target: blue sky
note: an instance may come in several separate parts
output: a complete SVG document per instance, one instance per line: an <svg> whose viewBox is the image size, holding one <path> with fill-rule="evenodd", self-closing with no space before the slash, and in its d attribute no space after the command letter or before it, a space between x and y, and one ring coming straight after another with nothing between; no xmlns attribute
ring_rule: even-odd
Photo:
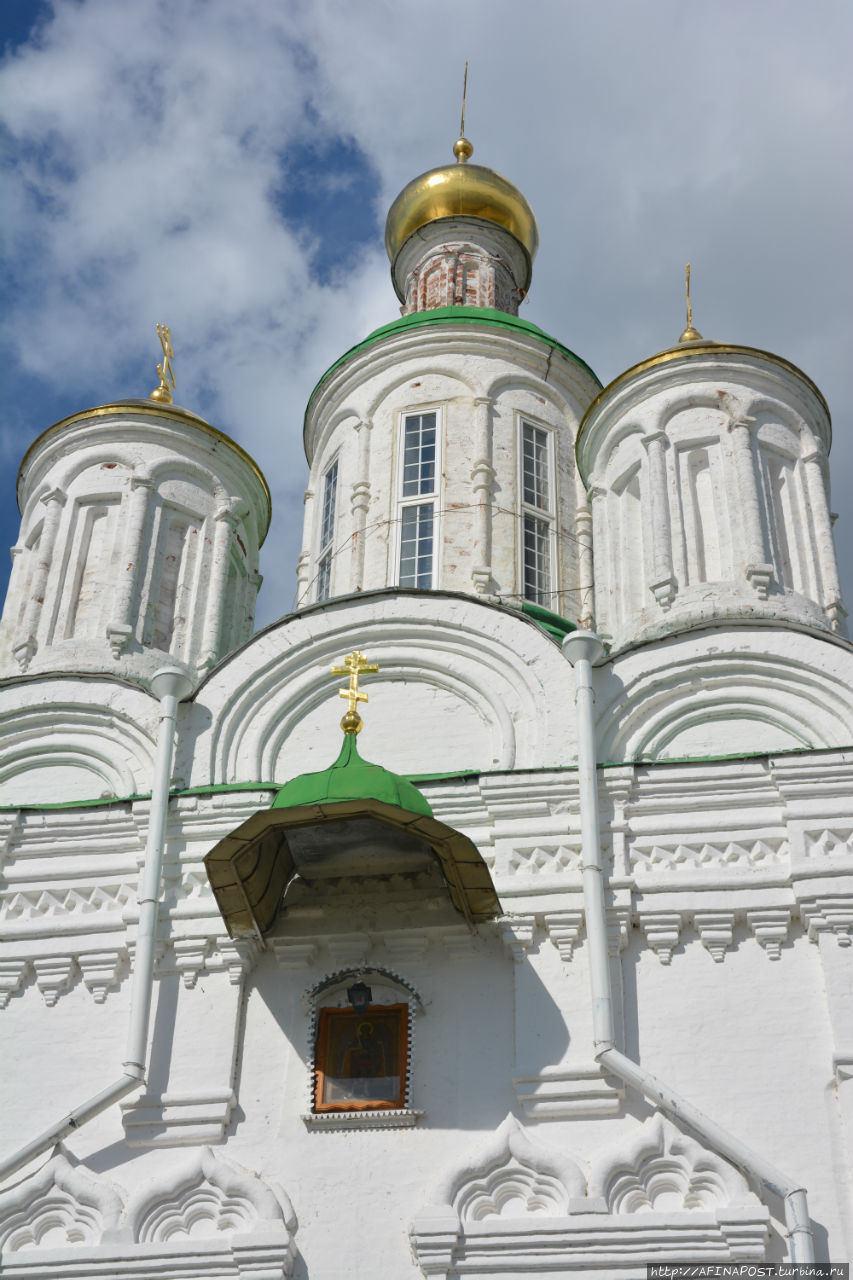
<svg viewBox="0 0 853 1280"><path fill-rule="evenodd" d="M675 340L683 324L683 266L693 261L696 324L705 335L770 349L800 365L826 394L836 423L831 473L847 599L853 598L853 322L851 318L850 7L847 1L727 0L699 8L670 0L530 0L524 8L512 0L359 0L240 0L7 0L3 8L3 251L8 300L0 331L5 404L0 427L1 534L11 546L18 534L13 482L24 448L52 421L91 405L147 394L155 382L157 320L173 328L180 402L230 434L255 456L271 484L276 512L265 555L259 621L268 621L292 607L306 472L301 447L302 411L314 382L343 350L399 313L381 241L386 210L406 180L448 159L458 125L461 70L470 58L468 131L480 161L505 173L524 190L538 217L542 242L525 315L584 357L603 380Z"/></svg>

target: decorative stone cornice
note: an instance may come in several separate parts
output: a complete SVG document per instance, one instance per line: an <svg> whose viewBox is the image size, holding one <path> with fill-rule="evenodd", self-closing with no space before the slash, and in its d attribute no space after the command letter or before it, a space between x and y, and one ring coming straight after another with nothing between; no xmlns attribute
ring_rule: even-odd
<svg viewBox="0 0 853 1280"><path fill-rule="evenodd" d="M694 915L694 922L701 941L717 964L725 960L725 953L732 944L733 934L734 913L730 911L697 911Z"/></svg>
<svg viewBox="0 0 853 1280"><path fill-rule="evenodd" d="M499 922L500 933L505 947L515 963L522 963L533 944L535 925L535 915L519 915L504 919Z"/></svg>
<svg viewBox="0 0 853 1280"><path fill-rule="evenodd" d="M826 895L802 900L800 904L800 914L810 940L816 942L820 934L826 932L832 933L836 936L839 946L848 947L853 943L853 895L835 896Z"/></svg>
<svg viewBox="0 0 853 1280"><path fill-rule="evenodd" d="M567 963L571 961L575 947L579 939L583 926L583 911L579 909L562 911L546 912L543 917L546 930L551 941L558 951L561 959Z"/></svg>
<svg viewBox="0 0 853 1280"><path fill-rule="evenodd" d="M669 966L673 951L678 943L683 923L683 914L677 911L649 911L640 913L640 921L648 943L662 964Z"/></svg>
<svg viewBox="0 0 853 1280"><path fill-rule="evenodd" d="M786 909L749 910L746 915L747 924L771 960L779 960L781 956L781 949L787 938L791 920L791 911Z"/></svg>

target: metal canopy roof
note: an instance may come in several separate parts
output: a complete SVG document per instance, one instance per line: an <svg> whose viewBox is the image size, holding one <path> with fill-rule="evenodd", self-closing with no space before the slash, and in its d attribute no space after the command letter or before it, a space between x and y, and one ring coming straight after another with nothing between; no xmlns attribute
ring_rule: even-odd
<svg viewBox="0 0 853 1280"><path fill-rule="evenodd" d="M431 817L371 797L273 808L257 812L216 845L205 858L205 866L218 905L231 937L262 936L271 928L279 912L287 886L296 875L307 881L333 877L383 875L423 870L433 858L439 862L451 901L472 925L496 917L501 909L488 867L475 845L463 834Z"/></svg>

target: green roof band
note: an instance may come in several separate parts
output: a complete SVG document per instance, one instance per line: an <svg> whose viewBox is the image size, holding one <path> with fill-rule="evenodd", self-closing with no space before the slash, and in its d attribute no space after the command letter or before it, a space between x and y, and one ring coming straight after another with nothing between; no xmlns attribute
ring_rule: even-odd
<svg viewBox="0 0 853 1280"><path fill-rule="evenodd" d="M560 642L571 632L577 630L577 625L563 617L543 607L527 601L523 601L521 606L522 612L528 616L548 634Z"/></svg>
<svg viewBox="0 0 853 1280"><path fill-rule="evenodd" d="M576 354L534 324L494 308L465 306L450 306L406 315L373 331L361 342L352 347L328 368L318 381L311 394L308 404L309 408L318 390L334 371L346 363L350 358L385 338L406 330L435 324L452 323L469 323L506 329L533 337L563 354L588 373L600 389L603 385L590 367Z"/></svg>
<svg viewBox="0 0 853 1280"><path fill-rule="evenodd" d="M853 741L842 746L781 748L771 751L748 750L723 754L659 758L636 756L625 760L599 761L595 767L602 769L670 767L675 764L695 765L733 760L746 761L770 760L780 757L853 751ZM61 811L66 809L103 808L151 800L149 792L109 797L103 796L76 801L0 804L0 813ZM277 792L282 790L275 781L202 785L191 788L171 788L169 795L170 801L193 796L204 797L217 794L264 791ZM477 768L435 773L415 773L402 780L423 783L472 780L482 777L501 776L514 770ZM576 773L579 766L572 764L549 764L526 769L524 773Z"/></svg>

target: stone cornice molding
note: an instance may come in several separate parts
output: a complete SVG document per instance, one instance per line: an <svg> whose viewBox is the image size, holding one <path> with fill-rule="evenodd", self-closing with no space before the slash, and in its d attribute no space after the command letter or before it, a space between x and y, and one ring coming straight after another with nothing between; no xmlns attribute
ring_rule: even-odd
<svg viewBox="0 0 853 1280"><path fill-rule="evenodd" d="M82 467L118 460L117 448L126 437L127 425L132 424L135 441L140 445L163 448L163 457L149 463L149 473L156 478L159 469L174 465L174 452L179 454L183 465L196 468L200 476L209 477L214 470L224 476L232 492L244 493L257 513L260 542L264 539L271 513L271 501L268 486L256 463L237 443L193 414L172 406L164 408L142 402L92 409L62 420L42 433L23 458L18 479L19 508L25 509L25 494L37 489L42 477L50 472L62 476L61 482L66 488ZM211 436L216 442L216 449L211 451ZM98 453L104 450L110 453L102 459Z"/></svg>
<svg viewBox="0 0 853 1280"><path fill-rule="evenodd" d="M694 407L703 396L709 407L719 405L717 390L729 382L748 415L753 416L758 405L768 401L781 404L787 416L792 408L818 435L827 451L831 440L829 411L819 390L803 372L782 358L757 349L710 343L690 351L674 349L651 358L620 375L597 396L585 415L578 434L577 454L582 476L586 482L594 469L593 459L604 443L598 437L607 433L609 419L629 413L636 407L654 398L659 423L664 426L669 419L683 408ZM746 386L750 387L750 396L744 397Z"/></svg>
<svg viewBox="0 0 853 1280"><path fill-rule="evenodd" d="M440 325L417 327L389 334L357 353L327 376L315 393L306 412L304 438L309 464L322 448L326 436L344 404L350 404L351 412L362 418L375 418L377 408L394 388L424 374L438 372L465 384L468 396L495 399L499 393L503 371L493 384L481 390L466 383L472 357L509 362L515 367L514 379L526 374L539 393L547 395L562 413L571 412L579 416L599 387L591 375L576 362L532 334L485 324L481 330L469 322L447 322ZM370 393L370 400L359 404L360 387L378 378L382 387ZM323 439L315 437L319 423L323 423ZM390 371L394 376L389 383L382 376Z"/></svg>

